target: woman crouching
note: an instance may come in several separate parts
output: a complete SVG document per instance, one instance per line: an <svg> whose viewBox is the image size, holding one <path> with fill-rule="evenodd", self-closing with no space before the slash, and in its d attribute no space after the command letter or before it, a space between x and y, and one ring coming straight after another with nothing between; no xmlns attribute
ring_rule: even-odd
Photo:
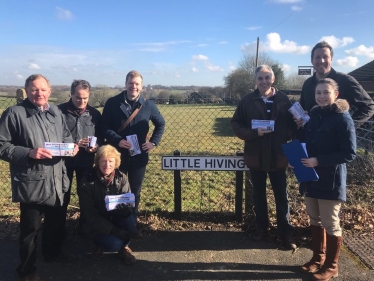
<svg viewBox="0 0 374 281"><path fill-rule="evenodd" d="M310 111L310 119L304 129L304 135L309 158L301 160L305 167L313 167L320 178L316 181L305 182L300 184L300 194L305 195L306 209L310 219L312 234L312 244L313 256L311 260L302 266L302 271L313 273L313 280L330 280L330 278L338 276L338 262L342 240L342 230L340 226L339 214L342 202L346 201L346 180L347 172L345 163L353 161L356 156L356 137L354 123L348 112L349 108L347 101L338 98L338 84L332 79L326 78L318 81L315 92L315 98L317 105Z"/></svg>
<svg viewBox="0 0 374 281"><path fill-rule="evenodd" d="M124 204L117 205L115 210L107 211L105 203L105 195L117 195L131 192L128 180L125 174L119 171L120 161L120 154L112 145L104 145L97 150L94 162L95 165L89 174L80 182L79 193L80 207L84 233L91 239L92 255L94 259L99 260L103 255L103 251L108 252L118 252L118 256L122 259L125 264L133 264L136 260L128 246L130 242L130 235L135 227L135 218L131 215L132 208Z"/></svg>

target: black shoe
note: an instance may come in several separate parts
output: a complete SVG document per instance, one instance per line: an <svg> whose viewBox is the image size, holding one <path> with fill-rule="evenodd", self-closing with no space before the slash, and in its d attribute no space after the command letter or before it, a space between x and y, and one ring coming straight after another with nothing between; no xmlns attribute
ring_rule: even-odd
<svg viewBox="0 0 374 281"><path fill-rule="evenodd" d="M251 239L255 241L262 241L264 239L267 232L266 230L258 229L256 229L254 233L251 235Z"/></svg>
<svg viewBox="0 0 374 281"><path fill-rule="evenodd" d="M78 257L74 255L62 252L60 254L54 257L46 257L44 258L46 262L50 263L54 262L61 263L66 263L64 264L72 263L77 260Z"/></svg>
<svg viewBox="0 0 374 281"><path fill-rule="evenodd" d="M288 250L295 250L297 247L295 240L293 238L292 234L291 234L284 236L282 240L283 240L283 243L284 247Z"/></svg>

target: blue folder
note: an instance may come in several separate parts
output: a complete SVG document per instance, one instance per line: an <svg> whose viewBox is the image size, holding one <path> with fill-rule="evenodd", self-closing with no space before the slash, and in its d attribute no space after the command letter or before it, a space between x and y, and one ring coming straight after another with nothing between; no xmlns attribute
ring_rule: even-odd
<svg viewBox="0 0 374 281"><path fill-rule="evenodd" d="M315 181L319 179L318 175L314 168L309 167L305 167L301 162L301 158L308 158L306 153L304 149L299 140L295 140L282 145L283 151L289 161L290 165L294 167L293 171L299 183L310 181Z"/></svg>

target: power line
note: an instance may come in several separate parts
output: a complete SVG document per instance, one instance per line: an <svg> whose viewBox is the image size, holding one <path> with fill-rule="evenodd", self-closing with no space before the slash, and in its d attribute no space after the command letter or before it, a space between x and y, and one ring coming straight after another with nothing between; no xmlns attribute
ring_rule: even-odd
<svg viewBox="0 0 374 281"><path fill-rule="evenodd" d="M296 13L300 11L301 10L296 10L288 16L283 20L271 29L270 32L273 31L273 30L284 22ZM310 0L308 0L304 2L301 6L302 7L307 4Z"/></svg>

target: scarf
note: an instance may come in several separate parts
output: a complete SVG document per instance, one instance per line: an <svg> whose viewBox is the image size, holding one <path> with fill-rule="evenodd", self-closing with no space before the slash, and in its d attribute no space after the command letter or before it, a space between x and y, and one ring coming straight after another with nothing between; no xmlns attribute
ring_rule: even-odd
<svg viewBox="0 0 374 281"><path fill-rule="evenodd" d="M103 174L100 170L101 169L97 169L97 174L101 183L107 187L111 184L113 180L115 175L115 171L113 170L114 171L110 174L106 176L104 175Z"/></svg>
<svg viewBox="0 0 374 281"><path fill-rule="evenodd" d="M74 116L78 117L82 115L83 113L87 111L87 107L83 108L76 108L73 103L72 100L73 99L70 99L67 104L67 111Z"/></svg>

